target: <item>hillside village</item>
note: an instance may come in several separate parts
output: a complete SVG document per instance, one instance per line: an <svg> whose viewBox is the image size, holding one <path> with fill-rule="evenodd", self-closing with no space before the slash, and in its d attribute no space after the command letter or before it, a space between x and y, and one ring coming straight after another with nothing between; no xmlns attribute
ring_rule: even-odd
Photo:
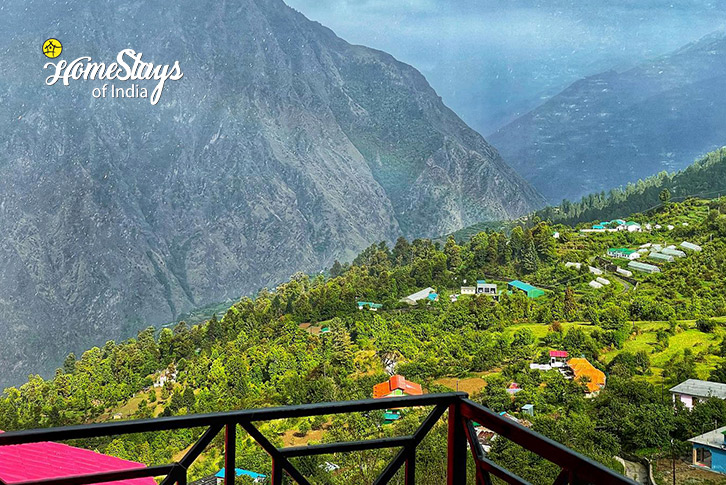
<svg viewBox="0 0 726 485"><path fill-rule="evenodd" d="M666 483L671 472L669 447L672 439L678 456L677 473L703 484L717 481L721 456L712 436L726 424L726 404L714 383L726 383L726 200L692 199L627 219L640 225L640 230L588 231L593 223L570 227L534 220L507 233L482 232L463 242L448 237L441 246L427 240L398 240L392 249L382 242L363 251L352 264L335 264L328 276L295 275L290 281L233 305L222 318L191 326L182 322L157 334L152 328L127 341L89 350L79 357L71 355L52 381L34 377L18 389L8 389L0 399L0 428L11 430L37 423L53 425L334 400L378 398L458 390L506 417L555 439L621 472L648 459L657 482ZM270 423L261 429L280 447L355 438L397 436L416 425L425 410L390 410L366 415ZM93 443L94 450L142 464L171 459L188 448L195 436L169 432L148 441L141 436ZM342 455L323 456L305 466L320 483L364 483L387 455L382 451L356 458ZM492 460L522 470L532 483L552 482L555 472L480 425L476 434ZM240 436L239 481L264 480L271 470L266 454ZM212 445L190 472L190 478L213 482L223 466L219 448ZM418 459L429 484L437 484L445 473L437 459L446 440L431 442ZM638 271L631 263L651 265L658 271ZM445 426L432 432L445 434Z"/></svg>

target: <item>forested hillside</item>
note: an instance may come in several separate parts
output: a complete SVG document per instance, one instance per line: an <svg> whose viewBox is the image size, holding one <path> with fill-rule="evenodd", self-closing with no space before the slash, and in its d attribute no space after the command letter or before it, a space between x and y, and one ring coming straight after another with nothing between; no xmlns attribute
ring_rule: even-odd
<svg viewBox="0 0 726 485"><path fill-rule="evenodd" d="M441 246L423 238L409 242L401 237L392 248L383 243L370 246L350 264L334 264L328 275L296 275L282 286L239 301L222 318L191 326L181 322L173 328L143 330L136 338L69 356L52 380L34 376L21 387L7 389L0 399L0 428L7 430L107 420L371 397L372 386L389 378L386 365L432 392L467 386L474 399L494 409L529 419L533 428L618 470L620 466L612 457L628 451L658 458L674 439L679 453L690 453L685 440L716 423L726 423L726 401L711 399L690 410L674 406L663 390L689 376L726 381L726 198L668 204L650 216L657 222L673 225L675 229L636 233L620 232L585 235L570 227L534 221L527 227L515 227L510 235L483 231L461 246L451 237ZM392 425L383 425L380 414L280 421L261 428L276 445L404 434L416 426L425 410L412 410ZM677 244L685 239L702 245L704 251L661 265L661 274L634 274L637 287L606 272L611 284L598 290L589 287L588 265L597 265L608 247L637 247L646 243ZM192 442L194 432L166 433L77 443L122 457L153 464L171 460ZM370 483L390 451L312 458L296 463L318 484ZM565 379L562 374L529 369L529 363L545 363L552 348L583 356L608 374L607 385L595 399L585 398L584 383ZM501 439L494 442L490 456L535 483L552 483L557 473L550 465ZM418 456L417 483L441 484L445 473L445 423L439 423ZM268 456L243 434L238 439L239 467L269 473ZM461 285L483 279L499 284L501 299L462 295L452 302ZM192 470L192 479L215 472L223 465L217 441ZM546 289L545 295L536 299L506 292L506 282L515 277ZM439 291L439 301L410 306L397 300L428 285ZM383 303L381 311L357 310L357 300ZM331 474L318 466L327 459L341 467ZM520 414L523 404L535 404L534 418ZM512 397L505 388L516 381L522 390ZM173 376L160 387L153 387L161 374ZM581 262L581 269L567 268L565 262Z"/></svg>
<svg viewBox="0 0 726 485"><path fill-rule="evenodd" d="M570 224L594 220L607 220L627 214L649 210L661 205L664 200L673 201L681 201L688 197L715 197L726 193L726 147L708 154L685 169L674 173L663 172L632 184L610 190L607 194L605 192L590 194L584 197L578 202L564 201L561 205L540 210L536 214L539 218L559 223Z"/></svg>
<svg viewBox="0 0 726 485"><path fill-rule="evenodd" d="M318 271L338 258L351 259L373 241L435 236L483 220L517 217L543 206L543 198L502 160L497 151L447 107L419 71L385 53L347 42L278 0L244 0L227 3L209 0L181 0L173 5L125 0L110 2L23 0L2 0L2 21L8 46L0 61L0 339L8 344L0 348L0 386L22 382L31 371L50 376L66 353L133 336L146 323L163 324L194 308L256 292L260 287L283 281L296 271ZM153 107L147 99L94 99L90 92L104 83L88 81L43 86L45 57L37 44L52 34L61 36L65 63L84 55L108 64L121 49L132 48L148 62L180 64L184 77L166 86L161 100ZM151 91L157 82L143 80L138 87ZM62 24L62 33L48 27Z"/></svg>
<svg viewBox="0 0 726 485"><path fill-rule="evenodd" d="M564 198L573 200L594 191L606 190L665 170L672 171L684 168L695 159L723 145L726 135L726 98L722 95L726 86L726 33L722 29L661 57L649 60L622 72L616 68L578 80L533 110L490 135L489 139L505 158L539 190L550 203L558 203Z"/></svg>

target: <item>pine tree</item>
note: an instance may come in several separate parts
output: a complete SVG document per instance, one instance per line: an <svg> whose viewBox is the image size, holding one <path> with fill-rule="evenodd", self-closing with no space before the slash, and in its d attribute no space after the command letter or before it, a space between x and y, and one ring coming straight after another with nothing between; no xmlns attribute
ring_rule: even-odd
<svg viewBox="0 0 726 485"><path fill-rule="evenodd" d="M336 318L331 325L332 349L333 350L332 361L333 365L343 368L349 367L352 362L353 356L353 346L349 333L340 320Z"/></svg>
<svg viewBox="0 0 726 485"><path fill-rule="evenodd" d="M576 304L574 291L572 287L568 286L565 291L564 296L564 312L566 320L571 320L576 315L577 309L577 304Z"/></svg>
<svg viewBox="0 0 726 485"><path fill-rule="evenodd" d="M538 258L536 248L533 240L530 241L524 253L522 260L522 266L525 271L529 273L533 273L537 271L538 267Z"/></svg>
<svg viewBox="0 0 726 485"><path fill-rule="evenodd" d="M336 259L333 264L329 272L331 278L335 278L339 276L343 273L343 267L340 262Z"/></svg>
<svg viewBox="0 0 726 485"><path fill-rule="evenodd" d="M63 366L63 373L68 374L74 374L76 365L76 358L75 354L71 352L64 361Z"/></svg>
<svg viewBox="0 0 726 485"><path fill-rule="evenodd" d="M446 260L447 268L451 271L456 271L462 263L461 252L461 248L456 242L453 236L451 234L447 239L444 248L444 253L446 256Z"/></svg>

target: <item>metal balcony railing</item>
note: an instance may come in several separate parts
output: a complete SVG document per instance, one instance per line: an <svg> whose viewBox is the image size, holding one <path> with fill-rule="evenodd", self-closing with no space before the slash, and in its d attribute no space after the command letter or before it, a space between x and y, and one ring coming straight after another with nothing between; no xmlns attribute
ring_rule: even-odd
<svg viewBox="0 0 726 485"><path fill-rule="evenodd" d="M272 458L271 484L281 485L284 473L299 485L311 483L293 466L289 459L295 457L387 448L401 448L373 483L377 485L387 484L403 466L406 485L415 484L416 448L439 419L448 411L448 428L447 485L465 485L467 480L466 461L470 449L476 468L476 485L490 485L494 476L510 484L528 484L516 474L516 470L508 470L488 459L477 439L473 421L562 468L553 485L572 484L635 484L631 480L560 444L469 400L467 394L458 392L408 397L400 397L267 408L197 415L191 415L0 433L0 446L48 441L58 441L201 427L207 429L178 463L135 469L23 482L15 485L85 485L137 478L165 476L162 485L187 485L187 470L218 434L224 429L225 485L234 485L236 431L239 424ZM393 408L409 408L433 405L432 410L412 435L398 437L281 448L277 448L260 432L254 423L281 419L375 411Z"/></svg>

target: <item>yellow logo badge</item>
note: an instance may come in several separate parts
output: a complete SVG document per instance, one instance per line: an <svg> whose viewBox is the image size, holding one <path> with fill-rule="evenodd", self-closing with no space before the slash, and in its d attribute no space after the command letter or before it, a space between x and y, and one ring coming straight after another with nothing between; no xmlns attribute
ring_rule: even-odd
<svg viewBox="0 0 726 485"><path fill-rule="evenodd" d="M62 50L62 46L61 42L54 38L50 38L43 43L43 54L49 58L56 58L61 54Z"/></svg>

